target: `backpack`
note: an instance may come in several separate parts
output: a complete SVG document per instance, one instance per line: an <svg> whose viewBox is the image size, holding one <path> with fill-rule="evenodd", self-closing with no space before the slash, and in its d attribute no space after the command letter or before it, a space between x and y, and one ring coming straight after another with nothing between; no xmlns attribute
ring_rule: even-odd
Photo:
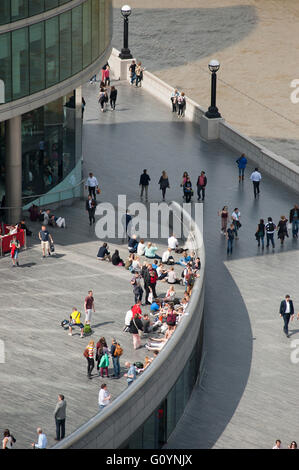
<svg viewBox="0 0 299 470"><path fill-rule="evenodd" d="M117 342L116 347L114 353L114 357L119 357L123 354L123 350L119 344Z"/></svg>
<svg viewBox="0 0 299 470"><path fill-rule="evenodd" d="M69 324L69 321L65 319L61 322L61 327L64 327Z"/></svg>
<svg viewBox="0 0 299 470"><path fill-rule="evenodd" d="M84 325L84 327L83 331L85 335L88 335L92 333L92 330L90 325L89 324L85 324L87 325Z"/></svg>
<svg viewBox="0 0 299 470"><path fill-rule="evenodd" d="M139 369L143 369L143 363L138 361L134 363L134 366L138 368Z"/></svg>
<svg viewBox="0 0 299 470"><path fill-rule="evenodd" d="M269 222L267 225L267 232L271 231L269 232L271 232L275 230L274 224L273 222Z"/></svg>
<svg viewBox="0 0 299 470"><path fill-rule="evenodd" d="M171 326L175 326L176 322L176 315L172 313L171 313L167 315L167 317L166 321L167 325Z"/></svg>
<svg viewBox="0 0 299 470"><path fill-rule="evenodd" d="M89 356L87 348L86 348L83 353L83 356L86 358L90 357Z"/></svg>

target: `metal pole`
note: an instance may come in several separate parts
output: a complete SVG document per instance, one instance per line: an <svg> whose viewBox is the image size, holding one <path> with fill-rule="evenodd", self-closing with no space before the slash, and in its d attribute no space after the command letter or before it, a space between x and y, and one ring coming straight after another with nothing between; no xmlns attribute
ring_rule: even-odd
<svg viewBox="0 0 299 470"><path fill-rule="evenodd" d="M128 46L128 23L129 25L128 17L124 17L124 24L123 43L123 47L119 56L122 59L132 59L133 57L130 52L130 50Z"/></svg>
<svg viewBox="0 0 299 470"><path fill-rule="evenodd" d="M216 83L217 81L216 72L212 72L211 77L211 104L208 110L205 114L206 117L211 118L221 118L221 114L218 112L218 108L216 106Z"/></svg>

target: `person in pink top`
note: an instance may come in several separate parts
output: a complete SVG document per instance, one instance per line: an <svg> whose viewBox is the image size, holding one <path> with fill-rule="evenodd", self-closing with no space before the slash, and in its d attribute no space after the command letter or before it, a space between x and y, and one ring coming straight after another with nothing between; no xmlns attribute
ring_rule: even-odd
<svg viewBox="0 0 299 470"><path fill-rule="evenodd" d="M104 73L104 80L105 86L110 86L110 69L109 65L107 65L105 70Z"/></svg>

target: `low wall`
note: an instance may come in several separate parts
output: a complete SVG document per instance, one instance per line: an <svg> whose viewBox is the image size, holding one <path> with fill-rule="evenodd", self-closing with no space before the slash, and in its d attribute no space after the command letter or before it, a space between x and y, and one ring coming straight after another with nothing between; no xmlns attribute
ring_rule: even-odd
<svg viewBox="0 0 299 470"><path fill-rule="evenodd" d="M218 140L222 142L233 150L241 153L245 153L247 158L262 170L268 173L272 176L292 189L297 191L299 187L299 167L293 163L269 150L249 137L241 133L223 120L219 120L217 135L219 136ZM146 90L171 108L170 96L174 88L169 85L148 71L144 72L143 86ZM200 125L200 121L206 110L190 98L186 97L186 107L185 118ZM115 66L120 59L118 57L119 51L113 48L111 57L108 61L112 60Z"/></svg>
<svg viewBox="0 0 299 470"><path fill-rule="evenodd" d="M116 449L122 446L154 412L179 379L192 352L200 340L202 347L202 333L204 298L205 261L205 253L202 235L198 228L185 211L184 216L191 228L188 245L201 256L201 277L196 279L193 289L187 314L182 319L174 334L147 370L126 390L122 393L106 408L69 436L52 448L56 449L78 448Z"/></svg>

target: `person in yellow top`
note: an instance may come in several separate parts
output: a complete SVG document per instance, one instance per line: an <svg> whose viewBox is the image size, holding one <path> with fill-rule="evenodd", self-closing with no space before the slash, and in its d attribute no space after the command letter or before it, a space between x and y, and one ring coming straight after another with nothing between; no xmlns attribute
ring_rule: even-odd
<svg viewBox="0 0 299 470"><path fill-rule="evenodd" d="M73 307L72 312L70 316L69 329L69 336L72 336L72 327L78 325L81 331L81 338L85 337L84 336L84 331L83 333L84 326L81 321L81 314L77 309L76 307Z"/></svg>

